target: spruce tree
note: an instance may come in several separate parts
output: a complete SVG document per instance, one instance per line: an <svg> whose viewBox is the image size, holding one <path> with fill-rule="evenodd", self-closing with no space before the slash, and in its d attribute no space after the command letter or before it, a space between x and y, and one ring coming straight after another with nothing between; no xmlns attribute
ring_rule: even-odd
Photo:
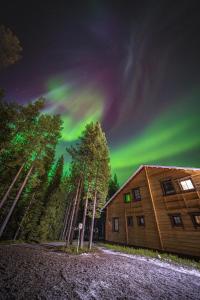
<svg viewBox="0 0 200 300"><path fill-rule="evenodd" d="M91 230L89 247L91 248L93 233L94 219L99 216L100 209L104 205L107 194L108 189L108 185L110 174L109 157L109 153L106 139L105 135L102 130L100 125L97 121L97 123L92 123L87 125L78 142L76 146L72 147L69 151L72 157L72 159L76 164L80 179L81 177L83 181L83 189L84 191L82 200L84 208L83 211L83 220L82 218L83 227L81 235L81 248L83 245L84 235L86 220L86 216L89 215L91 219ZM73 210L72 213L73 216Z"/></svg>

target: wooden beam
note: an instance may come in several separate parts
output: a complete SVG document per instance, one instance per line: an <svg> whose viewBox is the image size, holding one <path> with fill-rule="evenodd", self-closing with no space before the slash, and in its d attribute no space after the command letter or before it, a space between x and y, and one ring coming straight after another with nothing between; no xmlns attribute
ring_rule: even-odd
<svg viewBox="0 0 200 300"><path fill-rule="evenodd" d="M161 234L160 227L159 229L159 224L156 210L154 202L152 190L149 178L148 173L147 167L145 165L145 171L148 187L149 191L152 204L155 218L156 224L156 225L158 232L160 243L161 249L164 250Z"/></svg>

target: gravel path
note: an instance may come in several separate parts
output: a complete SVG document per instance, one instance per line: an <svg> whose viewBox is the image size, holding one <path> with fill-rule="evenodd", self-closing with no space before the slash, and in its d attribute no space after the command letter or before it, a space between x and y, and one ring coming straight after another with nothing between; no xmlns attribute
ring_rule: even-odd
<svg viewBox="0 0 200 300"><path fill-rule="evenodd" d="M194 270L181 268L167 263L162 263L157 260L143 258L115 253L111 251L107 250L100 251L94 254L84 254L76 256L70 256L66 254L54 251L44 246L32 245L2 245L0 248L0 299L140 299L144 300L149 299L200 299L200 273Z"/></svg>

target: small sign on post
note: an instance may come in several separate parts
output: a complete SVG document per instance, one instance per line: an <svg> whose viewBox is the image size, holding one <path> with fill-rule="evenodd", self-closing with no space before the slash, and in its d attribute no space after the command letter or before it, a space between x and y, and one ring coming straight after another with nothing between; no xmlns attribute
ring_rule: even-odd
<svg viewBox="0 0 200 300"><path fill-rule="evenodd" d="M80 245L80 231L82 230L83 226L83 224L81 223L79 223L78 228L78 237L77 248L77 252L78 254L78 250Z"/></svg>

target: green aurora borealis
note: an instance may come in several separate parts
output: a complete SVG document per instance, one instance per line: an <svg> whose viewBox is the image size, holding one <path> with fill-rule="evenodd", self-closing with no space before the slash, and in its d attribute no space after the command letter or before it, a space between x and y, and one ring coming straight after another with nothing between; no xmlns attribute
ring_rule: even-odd
<svg viewBox="0 0 200 300"><path fill-rule="evenodd" d="M191 150L197 149L198 154L199 152L200 142L199 127L200 129L199 102L199 94L196 93L192 95L189 102L187 99L180 101L175 105L170 107L167 112L164 113L160 116L142 132L138 136L134 137L128 142L116 149L111 149L111 161L113 169L119 174L120 182L124 181L127 177L131 175L134 170L143 164L155 164L177 166L200 167L200 161L194 156L188 157Z"/></svg>
<svg viewBox="0 0 200 300"><path fill-rule="evenodd" d="M84 87L80 87L77 89L71 85L67 85L63 83L59 79L55 79L49 81L47 85L48 91L45 95L45 98L48 99L48 107L47 112L59 113L62 115L63 123L63 127L62 140L67 142L71 142L77 140L84 128L87 123L94 122L101 119L103 112L103 103L104 96L93 86Z"/></svg>
<svg viewBox="0 0 200 300"><path fill-rule="evenodd" d="M189 152L200 148L200 138L199 134L200 122L198 107L199 107L199 99L200 93L195 90L190 96L177 100L175 104L170 106L167 110L164 111L143 130L138 135L134 135L122 144L116 147L110 147L112 172L117 174L121 184L142 164L163 164L177 166L199 167L200 165L194 156L188 157ZM48 107L46 111L54 113L61 113L63 121L63 128L61 142L62 146L58 145L58 154L63 152L63 145L69 145L77 140L86 124L92 121L102 121L105 102L105 95L94 86L80 87L77 92L75 86L67 85L56 80L48 82L48 87L49 91L44 95L47 100Z"/></svg>
<svg viewBox="0 0 200 300"><path fill-rule="evenodd" d="M62 137L57 147L57 158L64 153L66 172L71 161L65 149L76 142L87 123L100 121L105 132L110 150L112 172L116 173L121 185L142 164L200 167L200 137L199 133L200 123L200 22L198 1L145 1L79 1L78 5L75 1L47 2L32 3L4 2L4 9L0 12L2 24L10 27L20 39L23 48L22 59L16 64L0 73L0 85L5 89L7 101L14 101L24 104L41 97L46 98L46 112L61 115L63 122Z"/></svg>

